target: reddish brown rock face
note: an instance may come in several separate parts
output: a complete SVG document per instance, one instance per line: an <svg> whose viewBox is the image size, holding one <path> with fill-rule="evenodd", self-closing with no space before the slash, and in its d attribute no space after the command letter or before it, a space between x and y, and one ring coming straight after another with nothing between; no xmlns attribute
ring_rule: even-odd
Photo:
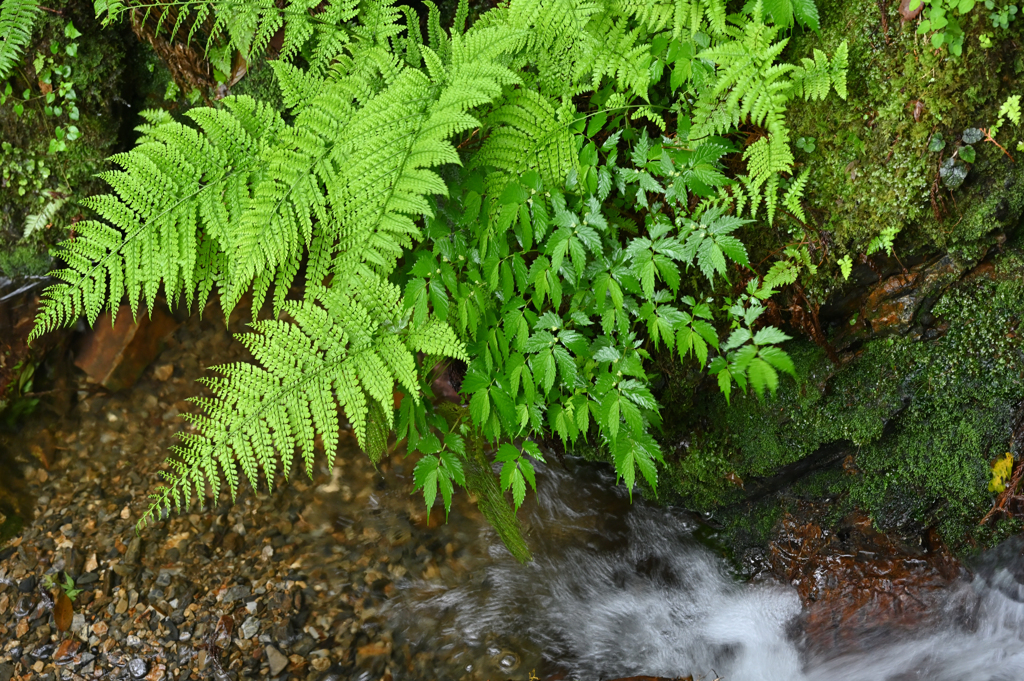
<svg viewBox="0 0 1024 681"><path fill-rule="evenodd" d="M960 574L960 564L939 544L924 550L912 550L873 529L870 519L859 513L848 519L839 535L822 529L819 525L789 516L784 519L777 539L769 545L773 572L796 587L806 609L804 627L809 653L829 656L849 649L858 641L866 641L890 631L917 626L928 618L934 598ZM799 514L808 518L823 515L824 508Z"/></svg>
<svg viewBox="0 0 1024 681"><path fill-rule="evenodd" d="M159 308L154 309L152 315L140 314L138 321L133 321L130 309L126 306L122 306L112 326L108 312L101 314L92 329L84 339L76 355L75 364L84 371L95 381L112 392L132 386L162 349L162 340L177 328L179 322Z"/></svg>

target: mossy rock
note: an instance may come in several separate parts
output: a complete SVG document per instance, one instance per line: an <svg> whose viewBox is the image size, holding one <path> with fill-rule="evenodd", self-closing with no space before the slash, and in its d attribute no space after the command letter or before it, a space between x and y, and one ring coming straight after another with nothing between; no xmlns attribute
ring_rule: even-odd
<svg viewBox="0 0 1024 681"><path fill-rule="evenodd" d="M146 74L137 43L127 27L103 28L95 18L93 4L85 0L56 0L47 4L50 11L40 13L24 56L0 90L10 85L12 94L0 108L0 238L0 277L44 273L50 264L45 255L48 246L67 237L69 226L83 215L77 204L81 199L102 189L103 182L95 175L109 167L105 158L127 146L137 113L134 104L136 89L145 84ZM30 238L23 238L32 215L40 216ZM62 82L72 84L74 96L59 96ZM65 33L69 21L81 35L73 40ZM50 142L63 136L66 149L55 151ZM48 88L55 96L50 105L60 109L46 113ZM67 139L72 126L77 129L77 139ZM40 78L48 71L52 73L49 84ZM68 45L75 42L78 50L68 54Z"/></svg>
<svg viewBox="0 0 1024 681"><path fill-rule="evenodd" d="M787 379L774 398L735 395L731 405L716 395L684 426L668 439L687 443L669 458L668 476L675 491L691 506L722 515L723 522L736 524L735 514L746 515L748 502L779 504L776 492L807 499L835 498L842 509L861 508L883 529L914 536L934 527L945 541L958 549L985 544L997 538L991 529L977 526L996 498L988 489L991 462L1010 450L1017 459L1024 455L1020 432L1024 396L1024 254L1010 248L979 274L957 283L934 305L931 333L892 336L867 342L841 366L834 365L823 350L808 342L792 342L788 348L798 367L799 383Z"/></svg>
<svg viewBox="0 0 1024 681"><path fill-rule="evenodd" d="M997 146L988 142L973 143L974 163L955 162L968 173L962 186L950 192L939 175L940 164L962 147L964 130L991 127L1006 96L1024 92L1019 46L1024 22L1013 22L1008 30L993 30L981 4L962 20L966 35L962 57L932 48L927 36L916 35L917 21L902 24L897 2L878 3L873 0L819 0L822 34L807 32L795 35L787 49L791 61L820 48L831 55L844 40L849 46L848 98L842 103L834 95L822 102L793 101L786 116L794 139L815 137L813 153L796 149L797 162L812 169L805 202L811 223L823 232L833 258L864 253L872 239L888 229L899 233L895 250L901 255L960 247L1017 224L1024 207L1024 172ZM1024 130L1006 123L996 137L1009 150L1024 137ZM979 45L980 34L991 33L994 45L986 50ZM929 151L929 142L937 144L939 136L945 142L941 152ZM828 284L819 282L822 300ZM836 268L826 268L828 277L834 277Z"/></svg>

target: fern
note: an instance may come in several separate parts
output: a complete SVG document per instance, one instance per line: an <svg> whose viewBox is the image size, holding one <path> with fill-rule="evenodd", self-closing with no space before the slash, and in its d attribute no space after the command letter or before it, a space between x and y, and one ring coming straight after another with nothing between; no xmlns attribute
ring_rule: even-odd
<svg viewBox="0 0 1024 681"><path fill-rule="evenodd" d="M570 110L563 109L561 121L558 111L551 101L539 93L524 89L516 89L488 118L489 123L500 125L487 139L471 162L471 166L492 166L502 171L501 177L514 176L528 169L536 169L547 183L558 184L578 163L573 138L564 119L572 115ZM500 193L500 186L495 193Z"/></svg>
<svg viewBox="0 0 1024 681"><path fill-rule="evenodd" d="M313 302L284 302L283 309L292 321L263 321L252 324L256 332L239 338L263 368L244 363L215 367L222 377L203 380L214 397L193 399L206 414L187 417L198 432L182 434L183 444L175 449L180 460L169 460L168 484L159 490L142 522L152 520L172 504L178 510L189 507L193 493L201 498L208 484L216 498L223 477L234 499L242 473L254 488L261 475L272 490L279 459L287 477L295 450L301 454L307 473L311 473L315 437L320 435L331 467L339 433L338 408L344 409L361 447L369 449L372 411L384 416L387 431L393 427L391 401L396 381L415 397L420 393L414 353L425 352L468 360L462 345L449 328L434 319L415 327L396 314L401 310L398 288L369 275L360 279L359 293L354 296L332 289L322 290Z"/></svg>
<svg viewBox="0 0 1024 681"><path fill-rule="evenodd" d="M102 174L117 193L90 198L83 202L103 220L87 220L76 224L77 238L62 243L56 253L68 266L52 274L64 282L45 289L31 338L74 321L82 313L91 325L105 307L115 317L122 296L127 296L133 316L137 314L141 300L151 310L161 285L170 301L182 297L191 304L197 287L198 267L203 267L203 280L220 279L219 259L208 249L216 243L218 251L231 239L232 225L240 219L262 150L282 125L280 117L271 109L248 98L225 99L226 110L195 109L189 114L205 133L175 122L165 112L146 112L149 124L139 127L143 137L132 151L112 158L123 170ZM200 250L200 226L205 237L205 248Z"/></svg>
<svg viewBox="0 0 1024 681"><path fill-rule="evenodd" d="M789 143L789 131L785 123L785 108L791 97L823 98L832 86L842 98L846 98L847 45L842 43L831 60L822 52L816 51L814 59L804 58L802 66L775 63L789 39L776 40L781 26L763 24L764 4L759 0L754 5L751 19L740 32L733 29L731 38L696 55L715 63L718 69L713 86L702 91L694 108L694 119L700 122L691 128L690 139L696 140L737 127L741 121L748 121L764 129L766 134L745 149L744 158L748 163L744 202L754 217L762 198L765 202L769 224L773 221L778 203L779 175L792 173L794 159ZM779 0L778 5L789 0Z"/></svg>
<svg viewBox="0 0 1024 681"><path fill-rule="evenodd" d="M6 80L23 52L31 36L34 24L39 12L38 2L34 0L4 0L0 5L0 82Z"/></svg>
<svg viewBox="0 0 1024 681"><path fill-rule="evenodd" d="M452 30L442 28L438 9L428 1L425 32L415 11L389 1L186 2L173 10L115 0L99 7L115 17L126 11L157 12L167 34L256 52L283 27L282 58L273 64L286 110L280 113L248 97L225 98L218 108L193 108L188 125L149 111L136 148L113 159L120 169L104 175L113 193L88 199L93 214L57 252L66 264L42 299L33 336L127 302L134 316L160 296L202 307L216 286L225 313L251 292L254 319L269 299L273 314L240 338L255 362L218 367L194 417L144 522L219 489L272 481L299 457L309 473L318 436L332 460L343 413L370 459L378 462L393 431L419 456L413 482L430 507L439 497L448 511L455 486L468 486L514 556L530 556L514 513L535 481L533 436L559 438L565 445L591 439L603 447L631 492L637 483L656 491L662 454L654 435L661 419L648 372L653 352L664 348L714 374L727 398L733 385L771 393L793 365L777 345L788 338L772 327L752 328L773 288L757 285L714 311L704 297L733 270L753 269L741 238L764 202L769 223L778 211L780 178L794 172L784 108L792 97L845 96L846 47L795 66L779 62L786 43L779 32L795 23L817 29L817 14L809 0L753 4L745 14L728 15L724 0L637 3L632 0L516 0L488 11L467 29L468 3L460 2ZM435 408L424 398L434 365L456 357L469 365L461 389L465 405ZM747 173L729 177L722 158L741 150L727 139L743 123L761 129L742 151ZM779 286L813 266L805 249L791 253L767 274ZM802 221L806 171L790 181L781 204ZM670 87L684 90L667 109L662 69L669 53L679 66ZM694 125L677 136L668 124L689 119ZM492 476L491 451L503 472ZM684 275L693 265L704 277Z"/></svg>

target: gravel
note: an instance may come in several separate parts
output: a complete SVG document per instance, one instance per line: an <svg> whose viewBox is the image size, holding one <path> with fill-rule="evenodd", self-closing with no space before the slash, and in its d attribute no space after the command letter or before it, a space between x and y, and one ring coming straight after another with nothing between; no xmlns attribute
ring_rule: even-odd
<svg viewBox="0 0 1024 681"><path fill-rule="evenodd" d="M9 461L23 476L23 488L35 503L20 535L0 547L0 681L115 679L140 678L150 681L219 678L318 681L329 679L430 679L444 677L442 655L452 656L450 670L465 669L453 656L404 639L389 617L390 602L416 588L450 588L469 579L488 547L479 540L481 519L475 505L459 494L448 525L439 509L427 516L421 496L410 496L412 467L398 452L375 467L357 450L352 433L343 432L335 467L329 471L321 454L309 479L300 460L275 482L275 490L241 488L233 505L228 494L151 524L136 535L135 524L145 511L178 430L187 427L180 414L198 411L187 399L202 390L195 382L208 366L244 359L244 348L231 340L214 308L191 320L177 330L154 366L131 389L113 394L73 376L76 400L62 417L39 410L19 433ZM79 590L70 632L58 632L52 614L52 594L42 587L42 577L63 572L73 577ZM38 449L48 447L48 465L39 456ZM246 330L238 320L230 331Z"/></svg>

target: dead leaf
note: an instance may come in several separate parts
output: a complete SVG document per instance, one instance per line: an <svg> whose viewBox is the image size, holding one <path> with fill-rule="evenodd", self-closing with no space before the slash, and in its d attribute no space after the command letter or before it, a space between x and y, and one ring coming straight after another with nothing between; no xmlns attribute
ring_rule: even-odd
<svg viewBox="0 0 1024 681"><path fill-rule="evenodd" d="M61 633L66 632L72 623L73 615L73 606L71 601L63 590L58 589L55 597L55 601L53 609L53 613L56 629Z"/></svg>

